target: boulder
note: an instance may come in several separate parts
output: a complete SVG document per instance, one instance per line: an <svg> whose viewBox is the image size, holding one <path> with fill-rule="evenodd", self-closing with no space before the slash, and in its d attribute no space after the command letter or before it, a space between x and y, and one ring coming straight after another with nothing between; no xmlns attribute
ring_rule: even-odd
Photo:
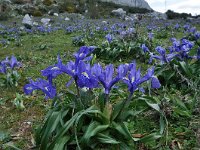
<svg viewBox="0 0 200 150"><path fill-rule="evenodd" d="M69 21L71 19L67 17L66 16L65 21Z"/></svg>
<svg viewBox="0 0 200 150"><path fill-rule="evenodd" d="M26 14L23 19L22 22L22 23L27 29L31 29L33 25L33 22L31 17L27 14Z"/></svg>
<svg viewBox="0 0 200 150"><path fill-rule="evenodd" d="M134 21L134 18L133 18L129 16L125 16L124 20L125 19L127 21Z"/></svg>
<svg viewBox="0 0 200 150"><path fill-rule="evenodd" d="M118 8L118 9L112 11L112 14L118 17L123 18L124 18L126 14L126 10L125 12L122 8Z"/></svg>
<svg viewBox="0 0 200 150"><path fill-rule="evenodd" d="M155 12L157 11L150 13L150 17L151 17L157 20L167 20L167 15L165 13Z"/></svg>
<svg viewBox="0 0 200 150"><path fill-rule="evenodd" d="M153 10L152 9L149 5L145 0L101 0L99 1L113 3L119 5L131 7L135 8L134 7L144 8L149 10Z"/></svg>
<svg viewBox="0 0 200 150"><path fill-rule="evenodd" d="M45 25L45 27L49 26L49 22L52 20L48 18L42 18L41 21L44 27Z"/></svg>

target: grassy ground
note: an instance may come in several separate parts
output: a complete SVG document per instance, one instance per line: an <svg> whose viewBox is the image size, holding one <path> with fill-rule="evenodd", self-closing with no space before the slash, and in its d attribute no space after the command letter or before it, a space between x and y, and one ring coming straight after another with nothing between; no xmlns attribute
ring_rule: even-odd
<svg viewBox="0 0 200 150"><path fill-rule="evenodd" d="M23 147L27 147L29 143L31 146L30 140L32 133L32 127L34 126L44 118L45 113L48 109L48 102L46 102L42 99L39 100L35 97L30 98L26 98L24 101L26 109L23 111L18 110L13 104L15 97L15 93L23 93L23 87L29 77L34 79L40 76L40 71L50 65L55 63L57 58L58 52L62 56L67 56L64 58L68 59L71 57L71 53L78 49L71 45L71 40L73 35L67 35L62 32L64 31L59 31L51 34L45 35L26 35L22 37L21 46L16 46L13 42L5 48L1 48L0 55L1 59L3 59L7 56L15 55L19 60L23 60L23 66L20 71L22 77L21 78L20 84L17 89L15 88L1 88L0 103L1 110L0 113L0 132L5 131L13 135L16 140L13 140L18 144L15 146ZM31 123L30 125L27 125L27 121Z"/></svg>
<svg viewBox="0 0 200 150"><path fill-rule="evenodd" d="M0 98L0 141L3 136L7 136L7 140L9 145L15 144L15 146L25 150L31 148L34 144L34 130L37 126L37 125L41 124L44 117L49 108L51 102L45 100L41 97L37 97L33 96L24 98L25 110L19 110L13 105L13 101L16 96L15 94L18 93L23 94L23 87L27 82L29 77L35 79L40 76L40 71L53 64L56 62L57 54L60 54L64 61L69 61L72 57L72 53L78 50L78 47L72 46L72 37L78 35L78 33L67 34L63 31L59 30L48 34L41 35L33 34L26 34L21 37L21 41L19 45L14 42L5 47L0 47L0 59L3 59L7 56L15 55L19 61L22 60L23 67L20 69L21 77L18 88L0 88L1 93ZM200 123L199 119L200 119L199 115L195 115L191 118L181 118L177 116L172 116L169 121L169 127L168 140L167 147L159 148L164 150L170 147L173 149L188 149L195 147L197 139L195 135L198 132ZM153 130L157 126L156 122L151 122L157 118L151 118L151 112L150 112L141 118L136 118L137 122L129 126L137 127L133 130L138 133L143 134L147 133ZM63 77L59 82L64 82ZM145 149L141 143L141 149ZM140 28L142 35L143 28ZM182 36L181 32L178 36ZM99 39L99 43L103 40ZM167 43L167 41L163 43Z"/></svg>

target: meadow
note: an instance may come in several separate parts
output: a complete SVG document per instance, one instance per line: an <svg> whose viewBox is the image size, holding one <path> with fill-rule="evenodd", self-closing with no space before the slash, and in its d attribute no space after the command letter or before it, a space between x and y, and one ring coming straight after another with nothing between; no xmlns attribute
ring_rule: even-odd
<svg viewBox="0 0 200 150"><path fill-rule="evenodd" d="M200 20L160 20L145 18L139 21L126 21L118 19L86 19L74 18L68 22L59 17L49 26L38 25L31 28L21 28L20 19L6 22L0 22L0 135L0 149L13 150L26 149L57 150L68 149L72 150L79 149L104 149L135 150L157 149L162 150L175 149L194 150L200 148L200 76Z"/></svg>

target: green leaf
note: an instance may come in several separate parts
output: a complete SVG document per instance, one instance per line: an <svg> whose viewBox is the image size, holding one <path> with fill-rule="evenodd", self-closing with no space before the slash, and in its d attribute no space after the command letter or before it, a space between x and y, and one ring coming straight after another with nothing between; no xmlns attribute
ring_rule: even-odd
<svg viewBox="0 0 200 150"><path fill-rule="evenodd" d="M111 116L112 120L112 121L116 119L118 116L124 104L124 102L120 102L116 104L115 104L113 108L114 108L112 114L112 118Z"/></svg>
<svg viewBox="0 0 200 150"><path fill-rule="evenodd" d="M174 108L173 111L174 109L174 113L176 113L181 116L191 117L191 116L190 112L185 110L181 110L180 108Z"/></svg>
<svg viewBox="0 0 200 150"><path fill-rule="evenodd" d="M108 125L100 125L100 123L96 122L92 122L87 129L84 135L83 136L82 140L83 142L88 144L89 146L90 142L90 138L94 137L95 136L100 132L104 131L105 130L110 126Z"/></svg>
<svg viewBox="0 0 200 150"><path fill-rule="evenodd" d="M125 139L132 140L133 139L132 136L127 127L124 123L119 123L113 122L113 128L118 131L119 134L123 135ZM116 133L117 135L117 132Z"/></svg>
<svg viewBox="0 0 200 150"><path fill-rule="evenodd" d="M59 112L53 112L46 122L43 129L42 130L41 136L42 134L41 143L41 149L42 149L46 150L48 145L48 141L49 141L51 135L58 125L59 121L60 121L59 116Z"/></svg>
<svg viewBox="0 0 200 150"><path fill-rule="evenodd" d="M10 148L8 149L17 150L22 150L20 149L13 144L12 142L9 142L5 144L2 146L6 148L4 149Z"/></svg>
<svg viewBox="0 0 200 150"><path fill-rule="evenodd" d="M67 134L68 130L75 126L75 133L76 143L78 146L80 150L79 141L78 143L77 133L76 128L77 130L77 125L79 122L80 118L84 115L91 114L95 114L100 113L96 108L95 106L91 106L91 107L85 110L80 111L75 114L74 113L74 117L73 115L72 118L65 123L56 135L51 143L48 147L48 150L52 150L55 144L66 134Z"/></svg>
<svg viewBox="0 0 200 150"><path fill-rule="evenodd" d="M159 113L161 111L159 105L158 104L154 104L150 103L149 102L145 100L146 103L152 108L158 111Z"/></svg>
<svg viewBox="0 0 200 150"><path fill-rule="evenodd" d="M76 118L78 117L78 113L76 113L71 119L67 121L64 125L59 131L53 140L48 147L48 150L52 150L56 144L57 143L58 143L70 128L71 127L72 127L75 122ZM40 148L41 150L43 149L41 148Z"/></svg>
<svg viewBox="0 0 200 150"><path fill-rule="evenodd" d="M65 145L70 139L70 137L68 136L63 136L65 137L60 138L56 144L54 148L54 150L64 150L65 149Z"/></svg>
<svg viewBox="0 0 200 150"><path fill-rule="evenodd" d="M156 101L151 97L146 96L144 97L139 97L139 100L141 100L145 101L148 106L159 112L161 112L161 110L158 104L152 103L148 101Z"/></svg>
<svg viewBox="0 0 200 150"><path fill-rule="evenodd" d="M9 133L1 131L0 132L0 142L4 142L8 140L9 138L10 140L10 136Z"/></svg>
<svg viewBox="0 0 200 150"><path fill-rule="evenodd" d="M97 138L100 143L111 144L119 144L120 142L109 136L101 133L98 133L96 138Z"/></svg>
<svg viewBox="0 0 200 150"><path fill-rule="evenodd" d="M164 133L165 125L164 116L162 114L160 117L159 123L160 121L160 134L163 134Z"/></svg>
<svg viewBox="0 0 200 150"><path fill-rule="evenodd" d="M151 134L150 134L140 139L141 142L146 143L157 140L158 139L162 137L163 136L157 133L153 133Z"/></svg>
<svg viewBox="0 0 200 150"><path fill-rule="evenodd" d="M125 110L121 113L120 118L124 120L124 121L131 117L132 117L136 116L141 113L146 109L142 109L138 111L129 110L127 111Z"/></svg>
<svg viewBox="0 0 200 150"><path fill-rule="evenodd" d="M179 62L180 67L181 67L186 74L187 76L192 77L192 75L189 68L185 62L183 61L181 62Z"/></svg>

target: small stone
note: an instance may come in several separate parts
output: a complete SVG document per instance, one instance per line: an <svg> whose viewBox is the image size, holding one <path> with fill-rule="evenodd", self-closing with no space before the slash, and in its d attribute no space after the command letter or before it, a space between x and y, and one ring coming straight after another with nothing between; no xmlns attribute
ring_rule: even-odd
<svg viewBox="0 0 200 150"><path fill-rule="evenodd" d="M31 29L33 25L33 22L31 17L27 14L26 14L23 19L22 22L22 23L26 28Z"/></svg>
<svg viewBox="0 0 200 150"><path fill-rule="evenodd" d="M58 13L54 13L53 15L55 16L59 16Z"/></svg>
<svg viewBox="0 0 200 150"><path fill-rule="evenodd" d="M70 20L67 16L65 19L65 21L69 21Z"/></svg>
<svg viewBox="0 0 200 150"><path fill-rule="evenodd" d="M50 21L52 20L48 18L42 18L41 21L42 22L44 26L48 26Z"/></svg>

